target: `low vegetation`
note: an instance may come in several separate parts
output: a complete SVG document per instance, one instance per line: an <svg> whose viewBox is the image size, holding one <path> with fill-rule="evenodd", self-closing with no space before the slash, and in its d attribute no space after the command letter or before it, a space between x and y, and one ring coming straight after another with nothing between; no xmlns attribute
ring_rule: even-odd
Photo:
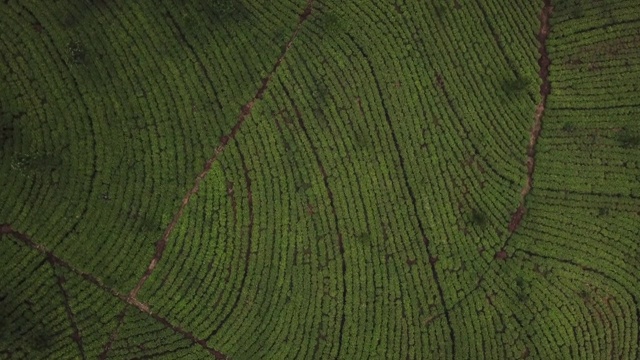
<svg viewBox="0 0 640 360"><path fill-rule="evenodd" d="M636 0L442 1L228 1L60 1L10 0L0 3L0 297L0 358L39 359L225 358L242 359L517 359L634 359L640 357L640 96L640 6Z"/></svg>

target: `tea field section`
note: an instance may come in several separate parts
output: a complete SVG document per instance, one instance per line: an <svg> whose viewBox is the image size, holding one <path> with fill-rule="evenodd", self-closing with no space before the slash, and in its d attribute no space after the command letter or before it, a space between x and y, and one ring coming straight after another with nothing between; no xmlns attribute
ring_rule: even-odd
<svg viewBox="0 0 640 360"><path fill-rule="evenodd" d="M0 358L15 359L527 359L639 359L640 351L640 3L631 0L449 1L282 0L146 1L67 0L63 1L5 0L0 7Z"/></svg>

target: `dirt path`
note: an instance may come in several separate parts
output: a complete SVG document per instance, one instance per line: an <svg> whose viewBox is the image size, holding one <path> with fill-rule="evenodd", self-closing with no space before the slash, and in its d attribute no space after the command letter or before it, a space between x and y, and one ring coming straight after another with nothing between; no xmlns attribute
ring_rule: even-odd
<svg viewBox="0 0 640 360"><path fill-rule="evenodd" d="M252 109L256 102L262 98L267 89L270 82L283 61L288 51L301 30L302 26L311 14L314 0L308 0L305 8L299 18L296 27L275 63L269 74L262 80L262 84L252 99L242 107L236 123L230 132L222 137L220 144L215 150L213 156L206 161L203 171L197 176L194 182L194 186L190 189L184 197L178 210L165 230L162 237L156 244L155 254L143 275L133 289L129 293L129 301L134 304L138 304L137 295L144 284L152 274L162 257L170 236L178 222L183 215L185 209L194 194L198 192L200 184L211 170L213 164L224 150L230 140L234 139L245 121L251 114Z"/></svg>
<svg viewBox="0 0 640 360"><path fill-rule="evenodd" d="M553 7L550 0L544 0L544 5L539 17L540 21L540 29L538 34L539 46L538 50L540 55L538 62L540 67L539 72L539 76L542 81L540 88L541 99L535 110L534 123L530 132L530 138L527 150L527 181L521 192L521 200L519 206L512 215L508 228L510 234L503 245L501 250L497 252L492 261L505 261L509 256L505 250L506 246L512 235L518 228L522 219L526 215L525 199L533 187L533 177L535 169L535 149L542 127L542 123L547 100L551 92L551 85L549 79L550 58L549 58L546 46L546 42L551 29L549 21L553 11ZM480 281L468 292L447 309L451 311L459 306L472 294L481 289L482 280ZM444 83L441 77L437 75L436 82L441 89L444 89ZM447 311L434 315L433 319L439 318L445 315Z"/></svg>
<svg viewBox="0 0 640 360"><path fill-rule="evenodd" d="M124 323L124 319L126 315L127 307L125 307L119 314L117 318L118 321L116 327L109 337L107 343L103 347L103 351L99 354L98 359L103 360L107 359L109 353L113 344L117 340L119 333L120 329Z"/></svg>
<svg viewBox="0 0 640 360"><path fill-rule="evenodd" d="M183 198L180 207L165 230L160 240L156 242L154 255L144 273L132 290L126 296L104 285L101 280L90 274L82 272L74 268L68 263L54 255L42 245L36 243L25 235L16 231L9 225L0 225L0 234L9 234L46 256L54 261L56 265L64 267L79 275L80 277L152 317L158 322L198 344L210 352L216 359L226 359L227 356L209 346L205 340L196 338L193 334L171 323L166 319L151 312L148 305L141 302L137 299L137 295L144 284L154 271L164 252L170 236L178 222L184 214L184 210L194 194L198 192L200 184L211 170L213 164L224 150L230 140L234 139L245 121L251 114L252 109L256 102L262 99L270 82L281 65L288 51L301 30L304 23L312 13L314 0L308 0L305 8L299 17L294 31L285 45L269 74L262 80L262 84L252 99L242 107L236 123L229 133L221 138L220 144L215 150L213 156L207 160L202 171L196 178L193 186ZM103 352L106 359L113 337L112 335ZM124 311L119 322L124 321Z"/></svg>
<svg viewBox="0 0 640 360"><path fill-rule="evenodd" d="M64 287L66 280L62 275L56 273L56 266L64 267L81 276L90 276L90 275L71 268L71 266L57 257L42 245L36 243L25 234L18 231L8 224L2 224L0 227L0 235L8 235L12 236L32 249L45 256L47 262L51 265L53 273L56 279L56 283L63 298L63 306L73 332L71 336L72 340L76 343L80 355L82 359L86 359L82 338L81 334L76 321L75 315L72 310L70 305L68 293ZM96 285L106 288L98 279L92 279ZM115 290L111 290L112 293L116 293Z"/></svg>
<svg viewBox="0 0 640 360"><path fill-rule="evenodd" d="M549 70L551 62L548 53L546 45L547 39L550 32L550 24L549 20L553 11L553 7L550 0L544 0L544 5L540 15L540 29L538 35L539 47L538 49L540 56L538 63L540 67L539 72L539 76L542 82L540 86L540 91L541 99L539 103L536 107L533 126L530 132L530 137L527 152L527 178L526 183L521 192L521 199L519 207L513 214L509 226L509 232L514 233L518 228L522 219L526 213L525 201L533 186L533 179L536 163L535 157L536 153L536 147L541 130L548 96L551 92L551 84L549 78Z"/></svg>
<svg viewBox="0 0 640 360"><path fill-rule="evenodd" d="M66 280L63 275L56 273L55 259L48 255L47 259L51 266L52 271L57 280L56 282L63 298L63 302L66 314L73 332L71 336L72 340L76 343L80 355L83 360L87 359L85 352L81 333L77 323L75 315L72 310L70 303L68 294L64 286Z"/></svg>
<svg viewBox="0 0 640 360"><path fill-rule="evenodd" d="M8 224L2 224L0 227L0 235L10 235L12 236L30 248L45 256L48 262L55 266L59 266L67 269L79 276L86 281L89 282L98 287L102 290L122 300L126 300L126 296L111 288L106 285L99 279L88 273L86 273L74 267L64 260L58 257L44 246L35 242L25 234L18 231Z"/></svg>
<svg viewBox="0 0 640 360"><path fill-rule="evenodd" d="M201 346L217 359L227 359L227 356L208 345L205 340L197 338L191 333L173 324L166 319L156 314L152 313L147 305L136 300L132 301L129 297L106 285L98 278L88 273L82 271L74 267L66 261L58 257L44 246L35 242L25 234L18 231L8 224L0 224L0 235L9 235L13 237L30 248L38 252L42 255L55 267L62 267L74 273L84 280L123 302L136 308L163 325L193 342Z"/></svg>

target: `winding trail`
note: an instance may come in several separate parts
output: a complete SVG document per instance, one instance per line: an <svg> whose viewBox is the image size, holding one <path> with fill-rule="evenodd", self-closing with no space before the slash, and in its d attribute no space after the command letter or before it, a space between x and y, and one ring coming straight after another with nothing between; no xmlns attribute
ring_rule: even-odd
<svg viewBox="0 0 640 360"><path fill-rule="evenodd" d="M10 224L0 224L0 235L10 235L32 249L35 250L46 257L47 261L53 264L53 265L63 267L71 271L86 281L91 283L106 292L124 301L126 300L126 296L125 296L116 290L107 286L98 278L88 273L82 271L74 267L70 264L57 256L44 246L35 242L27 235L14 229Z"/></svg>
<svg viewBox="0 0 640 360"><path fill-rule="evenodd" d="M43 255L50 264L55 267L62 267L70 271L79 276L83 280L88 282L114 297L127 304L135 307L139 310L163 325L203 348L216 358L220 360L229 358L226 355L208 345L206 341L195 336L190 332L170 322L165 318L151 312L146 304L139 302L134 302L125 295L106 285L98 278L88 273L82 271L74 267L66 261L57 256L44 246L33 241L30 237L23 233L18 231L8 224L0 224L0 235L10 235L28 247Z"/></svg>
<svg viewBox="0 0 640 360"><path fill-rule="evenodd" d="M60 274L56 274L56 266L55 259L51 255L47 256L47 261L50 263L52 271L57 280L56 282L59 288L64 301L63 301L66 314L73 332L71 336L72 340L76 343L80 355L83 360L87 359L85 352L81 333L78 326L76 319L75 314L72 310L69 299L69 296L64 286L66 280L64 276Z"/></svg>
<svg viewBox="0 0 640 360"><path fill-rule="evenodd" d="M549 69L551 63L547 49L546 43L551 29L549 20L553 12L553 7L550 0L544 0L544 5L540 15L540 29L538 35L539 46L538 49L540 56L538 63L540 67L539 72L539 76L542 82L540 86L540 91L541 99L536 107L533 126L530 132L530 138L527 151L527 160L526 164L527 168L527 178L526 183L521 192L521 199L520 204L516 211L512 214L511 220L508 228L510 233L514 233L518 229L523 218L527 211L525 206L526 198L533 187L533 179L536 163L535 157L536 153L536 147L540 134L548 96L551 92L551 84L549 78Z"/></svg>
<svg viewBox="0 0 640 360"><path fill-rule="evenodd" d="M222 136L220 144L215 150L213 156L207 160L202 171L196 178L193 186L185 195L178 210L165 230L161 239L156 242L155 253L146 270L135 286L130 292L128 296L130 302L138 304L137 295L144 284L152 274L162 257L170 236L181 217L183 216L184 210L189 203L193 195L197 193L201 183L211 170L213 164L218 158L224 150L229 142L235 138L243 124L250 115L254 105L259 100L261 100L277 70L281 65L288 51L301 30L303 25L312 13L312 7L315 0L308 0L305 8L299 17L296 27L268 75L262 80L262 84L255 94L253 98L243 106L239 115L236 123L228 134Z"/></svg>
<svg viewBox="0 0 640 360"><path fill-rule="evenodd" d="M538 73L541 80L540 91L541 99L536 107L534 117L534 123L530 132L530 138L527 150L527 180L525 185L521 191L521 198L519 206L512 215L510 223L508 227L509 231L509 235L503 244L501 249L491 261L499 260L504 262L508 257L505 249L512 236L519 226L521 221L526 213L525 201L533 186L533 177L535 169L535 159L536 147L541 130L547 99L551 92L551 84L549 78L549 70L551 63L546 46L546 42L551 30L551 28L549 20L553 12L553 6L550 0L543 0L544 5L539 16L540 26L538 37L539 45L538 50L540 55L538 62L540 68ZM474 293L482 288L482 276L476 285L449 307L442 312L434 316L429 320L433 321L443 316L445 316L463 303ZM443 82L439 78L437 82L439 86L442 86Z"/></svg>
<svg viewBox="0 0 640 360"><path fill-rule="evenodd" d="M125 318L128 307L125 307L117 316L118 321L116 326L114 330L109 337L107 343L103 347L102 351L97 358L100 360L106 360L111 349L113 344L117 339L121 328L124 323L124 318Z"/></svg>

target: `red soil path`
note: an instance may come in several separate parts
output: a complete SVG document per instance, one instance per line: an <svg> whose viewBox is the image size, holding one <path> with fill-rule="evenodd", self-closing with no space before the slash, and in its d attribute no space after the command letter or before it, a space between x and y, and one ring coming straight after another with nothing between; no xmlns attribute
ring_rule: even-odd
<svg viewBox="0 0 640 360"><path fill-rule="evenodd" d="M550 0L544 0L544 6L540 15L540 21L541 25L538 35L540 57L538 63L540 67L539 72L539 76L542 81L540 88L541 99L536 108L533 127L530 132L530 138L527 153L527 181L521 192L521 199L519 207L513 214L509 226L509 232L514 233L518 228L522 219L526 212L525 201L527 196L533 187L533 176L535 171L536 161L535 162L536 147L541 130L548 96L551 92L551 85L549 79L549 70L551 62L547 50L546 43L550 30L549 18L551 17L553 11L553 7Z"/></svg>
<svg viewBox="0 0 640 360"><path fill-rule="evenodd" d="M530 192L533 186L533 178L535 167L535 149L540 133L547 99L551 91L551 85L548 77L549 73L550 61L546 46L546 41L551 30L549 20L553 12L553 6L550 0L544 0L544 5L539 17L540 21L540 29L538 34L540 59L538 61L540 67L539 73L542 83L540 87L541 101L536 107L534 118L534 122L530 134L530 139L527 151L527 181L521 192L521 199L520 204L513 214L508 229L512 235L518 228L522 219L526 213L525 198ZM440 318L460 305L472 294L482 288L482 281L480 280L474 287L444 312L435 315L434 319ZM510 255L506 252L505 248L511 236L509 236L499 251L494 256L493 261L504 261L508 259ZM436 82L437 86L444 90L444 81L440 75L436 75Z"/></svg>

